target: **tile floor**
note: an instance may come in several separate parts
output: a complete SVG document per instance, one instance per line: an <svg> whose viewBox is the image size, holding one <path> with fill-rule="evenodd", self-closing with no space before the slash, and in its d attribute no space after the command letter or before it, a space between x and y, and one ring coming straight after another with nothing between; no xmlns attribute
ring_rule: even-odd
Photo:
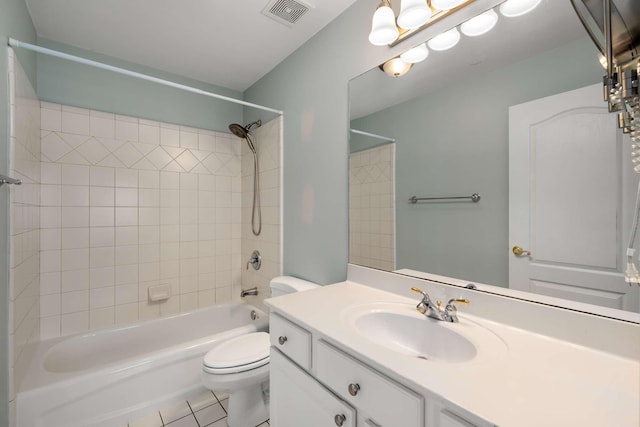
<svg viewBox="0 0 640 427"><path fill-rule="evenodd" d="M203 392L195 397L175 405L163 409L128 423L128 427L221 427L227 427L227 421L228 395L220 392L216 393L207 390ZM261 424L256 427L269 427L268 421Z"/></svg>

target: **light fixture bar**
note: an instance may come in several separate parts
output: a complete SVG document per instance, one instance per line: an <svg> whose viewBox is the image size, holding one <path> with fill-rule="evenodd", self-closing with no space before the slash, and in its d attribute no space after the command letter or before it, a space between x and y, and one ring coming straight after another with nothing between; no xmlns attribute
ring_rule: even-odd
<svg viewBox="0 0 640 427"><path fill-rule="evenodd" d="M389 44L389 47L393 47L423 30L448 16L469 5L475 2L477 0L467 0L456 7L452 9L448 10L438 10L434 11L430 19L423 25L415 29L410 30L400 29L400 33L396 40Z"/></svg>

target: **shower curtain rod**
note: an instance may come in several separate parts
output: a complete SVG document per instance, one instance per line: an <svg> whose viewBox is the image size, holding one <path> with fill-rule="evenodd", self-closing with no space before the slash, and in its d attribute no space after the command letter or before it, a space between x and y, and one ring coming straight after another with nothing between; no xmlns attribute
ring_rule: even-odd
<svg viewBox="0 0 640 427"><path fill-rule="evenodd" d="M390 142L395 142L395 138L392 138L380 135L367 132L351 128L348 130L352 133L353 133L374 138Z"/></svg>
<svg viewBox="0 0 640 427"><path fill-rule="evenodd" d="M283 111L240 100L206 91L200 89L166 80L114 66L61 52L24 42L9 37L9 46L28 50L82 64L110 71L159 84L194 93L258 109L275 113L279 115L284 115Z"/></svg>

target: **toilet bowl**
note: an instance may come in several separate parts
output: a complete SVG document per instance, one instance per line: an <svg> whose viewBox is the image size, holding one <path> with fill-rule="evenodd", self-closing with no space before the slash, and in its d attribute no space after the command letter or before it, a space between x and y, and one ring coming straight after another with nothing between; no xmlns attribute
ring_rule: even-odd
<svg viewBox="0 0 640 427"><path fill-rule="evenodd" d="M264 332L254 332L227 340L210 350L203 359L202 376L202 382L205 387L213 391L220 391L229 393L229 402L227 422L229 427L254 427L269 419L269 358L270 344L269 335ZM271 279L270 286L272 297L306 290L318 287L316 284L292 277L282 276Z"/></svg>

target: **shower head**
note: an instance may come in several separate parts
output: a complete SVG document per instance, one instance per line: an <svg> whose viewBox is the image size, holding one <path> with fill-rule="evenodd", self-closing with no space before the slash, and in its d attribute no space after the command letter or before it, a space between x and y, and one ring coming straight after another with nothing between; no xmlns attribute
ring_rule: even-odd
<svg viewBox="0 0 640 427"><path fill-rule="evenodd" d="M258 120L244 126L236 123L229 124L229 130L236 136L243 139L246 139L250 131L253 126L261 126L262 124L261 120Z"/></svg>

